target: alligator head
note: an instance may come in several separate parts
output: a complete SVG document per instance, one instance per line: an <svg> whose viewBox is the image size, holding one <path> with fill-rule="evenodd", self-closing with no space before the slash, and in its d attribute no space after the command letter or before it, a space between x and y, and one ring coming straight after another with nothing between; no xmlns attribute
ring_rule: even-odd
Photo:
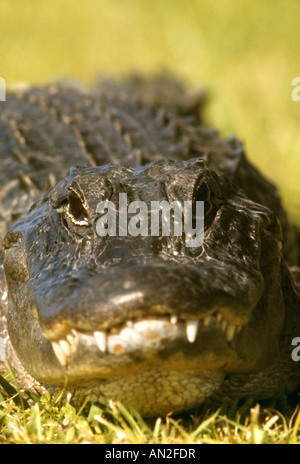
<svg viewBox="0 0 300 464"><path fill-rule="evenodd" d="M79 399L87 395L92 399L117 399L134 406L146 415L191 408L209 398L231 399L251 395L260 397L271 396L278 391L280 370L278 359L286 316L285 302L282 290L283 280L289 282L288 273L281 256L281 228L275 214L266 207L250 200L223 176L209 169L202 159L196 158L188 161L158 160L137 168L115 165L73 168L69 176L47 192L31 209L30 213L12 226L4 241L4 265L9 293L7 320L10 340L22 364L34 379L50 388L66 387ZM204 202L204 242L196 247L187 246L185 234L175 235L172 225L170 235L149 234L99 234L99 221L103 216L98 207L99 202L109 200L118 206L119 193L126 193L128 203L143 201L151 215L151 202ZM127 218L133 218L138 229L137 212Z"/></svg>

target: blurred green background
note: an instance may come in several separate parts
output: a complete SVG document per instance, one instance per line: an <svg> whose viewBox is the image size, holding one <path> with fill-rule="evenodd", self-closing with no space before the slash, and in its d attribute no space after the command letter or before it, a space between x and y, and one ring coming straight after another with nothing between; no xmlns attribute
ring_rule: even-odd
<svg viewBox="0 0 300 464"><path fill-rule="evenodd" d="M293 101L291 97L293 78L300 75L300 0L221 0L217 1L195 0L0 0L0 76L6 80L7 87L20 82L42 83L61 77L68 77L90 83L100 74L127 75L132 69L150 73L165 70L173 71L182 76L188 85L205 86L209 91L211 100L206 111L209 124L216 126L224 136L235 134L244 142L249 157L279 186L289 210L300 225L300 140L299 136L300 102Z"/></svg>

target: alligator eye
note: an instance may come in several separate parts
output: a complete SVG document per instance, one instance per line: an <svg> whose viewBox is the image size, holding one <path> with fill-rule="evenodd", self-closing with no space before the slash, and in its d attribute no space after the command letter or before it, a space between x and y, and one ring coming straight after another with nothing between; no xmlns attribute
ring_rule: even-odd
<svg viewBox="0 0 300 464"><path fill-rule="evenodd" d="M84 205L84 203L80 196L72 189L70 187L68 195L68 209L67 211L68 215L75 224L80 225L88 225L88 214Z"/></svg>
<svg viewBox="0 0 300 464"><path fill-rule="evenodd" d="M210 190L206 183L204 178L202 178L198 184L196 186L194 192L194 201L207 201L210 197Z"/></svg>
<svg viewBox="0 0 300 464"><path fill-rule="evenodd" d="M210 200L211 193L209 188L205 180L205 178L201 178L197 183L194 189L194 193L193 198L194 204L195 206L196 202L201 202L199 201L205 202L204 205L204 213L205 217L207 217L211 211L212 207Z"/></svg>

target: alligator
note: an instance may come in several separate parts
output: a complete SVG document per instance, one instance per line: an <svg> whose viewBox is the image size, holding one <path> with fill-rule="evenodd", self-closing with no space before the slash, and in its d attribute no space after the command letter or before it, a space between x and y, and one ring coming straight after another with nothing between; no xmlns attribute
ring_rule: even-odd
<svg viewBox="0 0 300 464"><path fill-rule="evenodd" d="M111 399L132 406L146 416L189 410L207 402L228 403L244 398L265 399L297 391L300 384L300 365L291 358L292 340L300 334L300 302L297 236L275 187L247 158L242 142L234 137L222 138L216 130L204 127L195 116L195 99L189 111L176 104L145 101L141 92L135 97L133 87L114 85L91 90L66 83L54 83L43 86L31 86L7 92L6 102L1 102L0 129L0 232L2 247L0 278L0 366L3 372L9 362L20 387L54 393L63 390L71 394L75 402L88 401L106 403ZM195 246L187 246L186 235L174 233L174 211L170 211L170 234L143 234L139 232L142 218L137 211L128 211L128 218L135 221L136 233L99 234L98 222L107 220L98 203L115 204L118 213L120 194L126 194L128 205L138 200L147 206L149 216L153 204L188 204L193 206L191 219L195 226L195 207L198 201L204 205L204 240ZM179 89L177 102L184 99L184 92Z"/></svg>

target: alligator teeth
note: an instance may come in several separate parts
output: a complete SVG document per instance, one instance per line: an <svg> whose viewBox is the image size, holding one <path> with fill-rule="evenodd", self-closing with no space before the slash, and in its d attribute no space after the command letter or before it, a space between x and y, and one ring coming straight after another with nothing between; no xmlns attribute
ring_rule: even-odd
<svg viewBox="0 0 300 464"><path fill-rule="evenodd" d="M195 320L189 320L191 321L186 321L186 335L189 342L192 343L194 342L197 336L199 321Z"/></svg>
<svg viewBox="0 0 300 464"><path fill-rule="evenodd" d="M171 324L176 325L177 321L178 323L178 319L177 315L172 315L170 318L170 320Z"/></svg>
<svg viewBox="0 0 300 464"><path fill-rule="evenodd" d="M226 339L229 343L237 333L241 330L242 326L237 326L231 323L219 312L206 316L200 320L185 320L185 329L186 337L189 343L195 343L198 333L199 326L203 327L207 327L210 325L213 327L219 326L226 337ZM59 362L63 367L68 365L69 358L76 348L76 344L79 334L73 329L63 339L51 341L54 353ZM108 335L106 331L99 331L101 330L93 332L94 339L99 349L102 353L106 353L108 350ZM132 321L128 321L126 324L127 330L136 331L136 324ZM170 324L177 325L179 319L177 315L170 315ZM134 332L129 336L134 336ZM111 335L116 332L111 332Z"/></svg>
<svg viewBox="0 0 300 464"><path fill-rule="evenodd" d="M59 342L52 341L52 344L53 350L58 360L62 366L66 366L67 364L67 360L68 358L61 345Z"/></svg>
<svg viewBox="0 0 300 464"><path fill-rule="evenodd" d="M222 314L219 312L217 312L216 317L217 322L220 323L223 318Z"/></svg>
<svg viewBox="0 0 300 464"><path fill-rule="evenodd" d="M70 346L71 348L73 344L74 344L76 335L77 335L75 331L73 331L67 335L66 334L66 338Z"/></svg>
<svg viewBox="0 0 300 464"><path fill-rule="evenodd" d="M235 333L235 325L229 323L227 326L226 331L226 337L227 341L231 341Z"/></svg>
<svg viewBox="0 0 300 464"><path fill-rule="evenodd" d="M210 323L212 319L212 316L209 315L209 316L204 317L203 323L204 327L207 327Z"/></svg>
<svg viewBox="0 0 300 464"><path fill-rule="evenodd" d="M240 328L228 322L221 312L217 312L217 313L207 316L203 318L203 323L204 327L207 327L211 322L213 320L217 323L223 332L225 333L227 341L231 341L236 333L240 330Z"/></svg>
<svg viewBox="0 0 300 464"><path fill-rule="evenodd" d="M225 332L228 324L227 320L224 318L221 320L220 326L221 324L221 329L224 333Z"/></svg>
<svg viewBox="0 0 300 464"><path fill-rule="evenodd" d="M100 351L104 353L106 352L107 344L107 337L106 332L102 331L95 331L93 334L95 338L97 344Z"/></svg>
<svg viewBox="0 0 300 464"><path fill-rule="evenodd" d="M69 357L71 353L71 346L68 342L67 340L60 339L58 343L66 356Z"/></svg>

